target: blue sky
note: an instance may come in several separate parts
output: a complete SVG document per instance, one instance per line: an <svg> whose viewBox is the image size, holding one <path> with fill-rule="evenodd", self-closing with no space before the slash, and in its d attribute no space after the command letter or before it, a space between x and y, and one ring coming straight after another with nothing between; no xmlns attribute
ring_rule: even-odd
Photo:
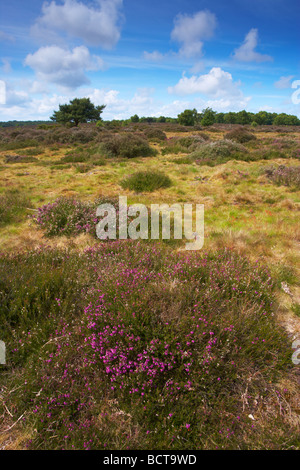
<svg viewBox="0 0 300 470"><path fill-rule="evenodd" d="M64 0L40 1L2 0L0 7L0 121L15 120L48 119L59 106L76 97L88 96L94 104L106 104L103 119L124 119L136 114L140 116L176 116L186 108L195 108L200 111L208 106L220 112L246 110L255 112L262 110L300 115L300 106L292 99L293 87L300 85L299 56L300 35L299 30L300 0L212 0L208 1L156 0Z"/></svg>

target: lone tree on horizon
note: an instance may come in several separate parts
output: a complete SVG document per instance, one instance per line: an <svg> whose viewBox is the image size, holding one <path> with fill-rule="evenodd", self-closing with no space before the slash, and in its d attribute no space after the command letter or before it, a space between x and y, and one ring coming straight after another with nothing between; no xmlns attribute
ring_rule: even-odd
<svg viewBox="0 0 300 470"><path fill-rule="evenodd" d="M76 127L80 123L94 122L101 120L100 115L105 107L106 105L96 106L91 102L89 98L75 98L68 104L59 105L59 110L54 112L50 119L55 122L64 124L69 123L73 123Z"/></svg>

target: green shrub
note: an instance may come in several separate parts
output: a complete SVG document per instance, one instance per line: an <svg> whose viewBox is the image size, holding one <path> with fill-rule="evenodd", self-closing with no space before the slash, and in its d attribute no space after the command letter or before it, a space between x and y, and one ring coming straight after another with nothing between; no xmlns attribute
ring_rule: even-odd
<svg viewBox="0 0 300 470"><path fill-rule="evenodd" d="M162 172L149 170L147 171L143 171L137 172L131 175L126 178L121 182L121 186L125 189L129 189L138 192L152 192L158 189L165 188L171 186L171 181L169 177Z"/></svg>
<svg viewBox="0 0 300 470"><path fill-rule="evenodd" d="M100 146L104 154L108 156L125 158L144 157L153 156L157 154L157 151L149 146L148 142L140 136L133 134L116 134L105 139Z"/></svg>
<svg viewBox="0 0 300 470"><path fill-rule="evenodd" d="M71 153L66 155L60 159L60 162L65 163L80 163L87 162L89 159L89 155L79 152L73 152Z"/></svg>
<svg viewBox="0 0 300 470"><path fill-rule="evenodd" d="M34 162L39 160L33 156L22 155L6 155L5 158L5 163L29 163Z"/></svg>
<svg viewBox="0 0 300 470"><path fill-rule="evenodd" d="M229 132L224 135L224 139L231 140L235 142L240 143L242 144L253 140L257 140L256 136L243 128L237 128Z"/></svg>
<svg viewBox="0 0 300 470"><path fill-rule="evenodd" d="M210 166L214 166L218 164L224 163L231 159L245 160L247 161L250 157L248 150L242 145L237 143L230 140L220 140L208 143L202 145L195 151L191 154L191 158L193 158L197 163Z"/></svg>
<svg viewBox="0 0 300 470"><path fill-rule="evenodd" d="M162 149L162 155L168 154L189 153L195 150L208 139L206 135L199 134L195 135L183 137L175 137L168 139L165 145Z"/></svg>
<svg viewBox="0 0 300 470"><path fill-rule="evenodd" d="M165 133L160 129L153 127L145 127L147 128L143 129L143 132L148 139L152 141L163 141L167 139L167 137Z"/></svg>

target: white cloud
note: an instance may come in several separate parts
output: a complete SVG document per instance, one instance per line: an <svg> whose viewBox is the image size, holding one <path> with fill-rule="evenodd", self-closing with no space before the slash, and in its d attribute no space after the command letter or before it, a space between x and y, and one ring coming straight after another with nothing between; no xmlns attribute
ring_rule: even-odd
<svg viewBox="0 0 300 470"><path fill-rule="evenodd" d="M20 106L24 105L24 104L29 102L29 96L27 92L23 90L16 90L13 85L4 81L0 80L0 104L9 107L17 105Z"/></svg>
<svg viewBox="0 0 300 470"><path fill-rule="evenodd" d="M3 58L1 59L3 66L2 64L2 68L3 72L7 74L11 72L12 70L11 64L9 59L5 58Z"/></svg>
<svg viewBox="0 0 300 470"><path fill-rule="evenodd" d="M291 88L291 80L295 77L292 75L288 76L282 76L278 81L274 83L274 86L279 89L284 89Z"/></svg>
<svg viewBox="0 0 300 470"><path fill-rule="evenodd" d="M34 69L37 74L39 80L54 83L69 88L75 88L89 82L89 81L85 75L86 70L100 70L104 65L102 60L99 56L91 55L88 49L84 46L76 47L72 50L65 49L57 46L47 46L41 48L33 54L26 55L25 64Z"/></svg>
<svg viewBox="0 0 300 470"><path fill-rule="evenodd" d="M0 105L5 105L6 103L6 83L2 80L0 80Z"/></svg>
<svg viewBox="0 0 300 470"><path fill-rule="evenodd" d="M194 75L189 78L184 75L175 86L168 88L168 92L172 94L182 95L197 94L207 95L207 96L214 101L210 101L211 107L214 105L223 108L233 106L246 106L250 98L245 97L239 87L242 83L238 82L234 82L231 74L222 70L220 67L214 67L206 74L198 76Z"/></svg>
<svg viewBox="0 0 300 470"><path fill-rule="evenodd" d="M12 35L8 34L3 31L0 31L0 41L5 41L14 42L15 40L15 39Z"/></svg>
<svg viewBox="0 0 300 470"><path fill-rule="evenodd" d="M176 41L182 45L180 49L180 54L186 57L193 57L202 55L203 40L209 39L213 36L217 23L215 15L206 9L198 12L191 16L184 14L179 14L174 21L174 27L171 33L172 40Z"/></svg>
<svg viewBox="0 0 300 470"><path fill-rule="evenodd" d="M49 3L45 2L42 7L43 14L32 28L32 33L41 38L53 37L53 32L65 33L69 36L83 40L88 44L100 46L104 48L109 49L117 43L120 37L120 25L122 18L121 12L122 0L97 0L95 6L89 6L77 0L64 0L63 5L57 4L55 0Z"/></svg>
<svg viewBox="0 0 300 470"><path fill-rule="evenodd" d="M119 97L119 91L115 90L94 89L92 90L82 90L91 100L96 105L100 105L104 104L107 106L103 113L103 119L125 119L135 114L142 116L151 116L155 111L155 104L152 95L155 89L149 88L139 88L132 98L126 99Z"/></svg>
<svg viewBox="0 0 300 470"><path fill-rule="evenodd" d="M164 54L160 53L159 51L155 51L151 52L144 51L144 55L143 53L144 59L151 61L156 62L162 61L164 57Z"/></svg>
<svg viewBox="0 0 300 470"><path fill-rule="evenodd" d="M255 51L258 43L258 29L252 28L246 36L244 42L239 48L235 49L233 54L233 58L239 61L246 62L260 62L271 61L273 60L271 56L262 54Z"/></svg>

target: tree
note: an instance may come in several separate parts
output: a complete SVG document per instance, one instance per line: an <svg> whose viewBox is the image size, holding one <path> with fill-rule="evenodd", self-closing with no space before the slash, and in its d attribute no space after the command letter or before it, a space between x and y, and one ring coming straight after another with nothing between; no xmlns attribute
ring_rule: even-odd
<svg viewBox="0 0 300 470"><path fill-rule="evenodd" d="M140 120L138 115L136 114L132 116L131 116L130 120L132 121L130 122L136 123L140 121L138 120Z"/></svg>
<svg viewBox="0 0 300 470"><path fill-rule="evenodd" d="M210 108L207 108L202 111L201 125L204 126L209 126L215 123L216 119L216 112L214 111Z"/></svg>
<svg viewBox="0 0 300 470"><path fill-rule="evenodd" d="M236 120L237 124L246 125L251 123L251 118L246 110L243 110L237 113L237 118Z"/></svg>
<svg viewBox="0 0 300 470"><path fill-rule="evenodd" d="M194 125L198 118L198 114L196 110L196 109L191 110L187 109L186 110L179 114L177 120L178 118L178 123L185 126L194 126Z"/></svg>
<svg viewBox="0 0 300 470"><path fill-rule="evenodd" d="M95 122L101 120L100 115L105 107L106 105L96 106L91 102L89 98L75 98L68 104L59 105L59 110L54 112L53 116L50 119L58 123L66 124L67 123L73 123L76 127L80 123Z"/></svg>

